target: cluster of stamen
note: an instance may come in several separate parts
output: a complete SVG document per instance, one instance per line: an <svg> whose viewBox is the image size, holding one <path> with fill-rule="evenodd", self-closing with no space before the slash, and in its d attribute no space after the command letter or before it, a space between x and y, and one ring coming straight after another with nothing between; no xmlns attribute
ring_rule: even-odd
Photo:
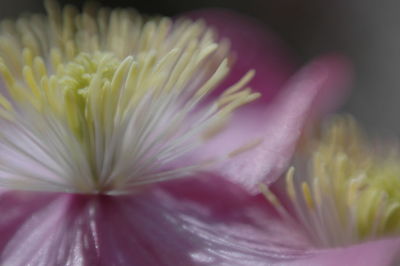
<svg viewBox="0 0 400 266"><path fill-rule="evenodd" d="M285 207L274 193L263 185L262 189L265 195L283 217L305 229L314 244L320 247L332 247L349 245L377 238L400 233L400 154L397 146L388 147L383 144L373 146L361 132L353 120L348 118L338 118L323 132L322 137L310 143L308 152L309 162L308 167L305 171L299 170L299 174L294 175L294 168L290 169L286 176L286 194L290 201L290 206Z"/></svg>
<svg viewBox="0 0 400 266"><path fill-rule="evenodd" d="M190 175L203 167L209 160L178 167L169 167L178 159L202 144L205 139L218 133L235 109L257 98L258 94L245 87L255 73L251 71L211 102L205 100L229 72L229 47L226 41L217 42L215 33L200 21L180 20L173 22L166 18L145 19L132 10L86 10L80 14L72 6L61 10L50 0L47 4L49 17L35 16L21 18L15 23L3 21L0 36L0 69L6 89L0 97L0 118L5 128L0 135L0 187L36 190L65 191L79 193L122 193L135 190L142 185Z"/></svg>

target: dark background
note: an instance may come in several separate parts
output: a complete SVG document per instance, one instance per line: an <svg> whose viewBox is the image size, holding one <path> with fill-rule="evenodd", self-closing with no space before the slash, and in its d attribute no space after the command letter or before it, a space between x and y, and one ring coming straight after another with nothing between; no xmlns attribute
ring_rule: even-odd
<svg viewBox="0 0 400 266"><path fill-rule="evenodd" d="M273 0L191 0L153 0L107 1L103 0L98 2L111 7L122 6L132 6L144 13L174 15L193 9L212 7L230 8L258 19L268 27L277 33L299 56L299 60L304 62L324 52L337 51L342 53L349 57L354 64L356 78L353 87L353 93L343 110L353 113L369 130L375 133L394 133L400 136L400 121L397 116L400 112L400 1L378 0ZM43 12L42 0L14 0L0 3L0 17L13 17L24 11ZM82 1L64 1L63 4L70 3L81 6Z"/></svg>

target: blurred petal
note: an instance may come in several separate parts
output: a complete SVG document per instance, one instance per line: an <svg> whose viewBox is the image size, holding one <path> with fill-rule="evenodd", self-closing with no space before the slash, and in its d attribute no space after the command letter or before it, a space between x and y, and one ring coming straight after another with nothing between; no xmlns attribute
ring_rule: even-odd
<svg viewBox="0 0 400 266"><path fill-rule="evenodd" d="M105 196L89 196L19 192L6 192L1 194L0 218L1 265L149 265L268 265L268 263L302 257L304 240L292 230L279 221L262 198L250 197L240 188L217 178L204 177L197 180L173 182L157 187L153 187L141 194L111 197Z"/></svg>
<svg viewBox="0 0 400 266"><path fill-rule="evenodd" d="M235 182L243 185L251 191L258 191L257 185L261 182L271 183L279 177L286 168L302 130L310 115L318 111L319 106L324 102L332 104L331 100L337 85L345 78L343 70L346 66L340 59L329 57L324 57L310 63L296 74L271 104L253 106L249 108L244 108L236 113L228 127L221 133L205 144L195 155L202 159L231 152L240 146L251 147L254 143L255 148L249 149L225 162L221 166L214 169L217 174ZM315 100L321 101L316 105Z"/></svg>
<svg viewBox="0 0 400 266"><path fill-rule="evenodd" d="M352 73L351 62L346 58L340 55L336 54L332 54L330 55L326 55L323 57L323 61L326 66L329 66L330 72L329 80L327 80L327 86L322 87L313 103L312 111L314 112L313 116L318 118L318 117L335 110L339 106L343 103L349 94L352 80ZM323 64L321 64L321 68L325 68Z"/></svg>
<svg viewBox="0 0 400 266"><path fill-rule="evenodd" d="M348 266L393 266L398 264L393 264L395 259L400 259L399 257L395 258L400 254L400 238L395 239L390 239L365 243L345 248L339 248L335 249L318 251L317 254L311 255L306 259L301 259L283 265L290 266L335 266L339 265Z"/></svg>

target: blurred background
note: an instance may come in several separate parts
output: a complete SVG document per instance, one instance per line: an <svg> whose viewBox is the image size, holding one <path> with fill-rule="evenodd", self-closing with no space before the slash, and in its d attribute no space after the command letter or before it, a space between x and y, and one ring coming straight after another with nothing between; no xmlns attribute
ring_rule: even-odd
<svg viewBox="0 0 400 266"><path fill-rule="evenodd" d="M188 0L118 0L108 1L104 0L99 2L110 7L123 6L132 6L144 13L155 14L175 15L193 9L212 7L220 7L232 9L255 18L278 34L299 57L300 62L304 62L324 52L337 51L347 56L354 63L355 77L352 95L342 109L352 113L373 133L394 134L400 136L400 122L397 117L400 112L400 1L392 0L292 0ZM42 0L14 0L0 3L0 17L14 17L24 11L43 12ZM82 1L70 1L62 0L61 4L70 3L81 6Z"/></svg>

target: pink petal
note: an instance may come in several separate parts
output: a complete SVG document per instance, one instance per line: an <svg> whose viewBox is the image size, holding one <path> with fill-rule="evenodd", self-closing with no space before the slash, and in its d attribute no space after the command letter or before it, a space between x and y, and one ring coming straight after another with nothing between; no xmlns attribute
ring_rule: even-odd
<svg viewBox="0 0 400 266"><path fill-rule="evenodd" d="M17 266L22 265L134 265L158 266L169 265L267 265L272 262L286 261L303 256L303 239L292 230L276 219L263 198L251 197L240 188L215 177L203 177L195 180L185 180L163 184L138 194L117 197L19 192L9 192L1 193L0 218L0 264Z"/></svg>
<svg viewBox="0 0 400 266"><path fill-rule="evenodd" d="M0 264L17 266L22 265L155 265L175 265L180 266L201 265L264 266L271 265L294 266L334 266L338 265L365 266L389 266L400 247L400 239L392 239L372 242L344 248L311 251L307 242L297 230L280 219L261 196L251 197L238 187L215 177L202 177L198 179L166 183L149 189L141 194L117 197L35 193L23 192L4 192L0 194Z"/></svg>
<svg viewBox="0 0 400 266"><path fill-rule="evenodd" d="M96 243L90 227L93 221L91 210L72 201L75 196L69 195L38 193L20 192L10 191L1 193L0 200L6 204L0 206L1 219L0 226L0 255L0 265L7 265L97 265L97 252Z"/></svg>
<svg viewBox="0 0 400 266"><path fill-rule="evenodd" d="M331 103L337 85L347 78L345 70L347 64L338 57L327 56L316 60L305 67L289 81L285 88L276 97L271 104L263 105L255 105L250 108L243 108L235 114L227 129L200 148L193 156L198 159L204 159L222 155L230 152L241 146L253 143L257 140L261 142L255 147L228 160L214 169L214 173L243 185L252 192L258 191L257 185L261 182L271 183L279 177L286 168L293 152L298 139L308 118L320 109L321 103Z"/></svg>
<svg viewBox="0 0 400 266"><path fill-rule="evenodd" d="M393 266L400 262L400 257L398 257L400 253L400 238L395 239L390 239L360 244L345 248L341 248L319 251L309 257L310 258L297 260L283 265L287 266L335 266L339 265L348 266ZM397 262L393 261L397 259Z"/></svg>

